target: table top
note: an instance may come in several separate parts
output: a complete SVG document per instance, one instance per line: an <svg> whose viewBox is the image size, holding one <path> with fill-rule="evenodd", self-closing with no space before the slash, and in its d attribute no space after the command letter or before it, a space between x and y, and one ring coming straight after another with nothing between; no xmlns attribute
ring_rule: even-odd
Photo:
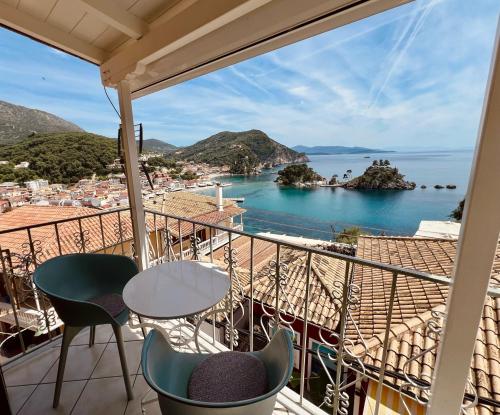
<svg viewBox="0 0 500 415"><path fill-rule="evenodd" d="M161 264L142 271L131 279L126 285L123 291L123 299L128 308L133 312L144 317L162 320L185 317L202 312L217 304L224 298L230 287L229 275L225 271L213 264L199 261L189 261L174 261Z"/></svg>

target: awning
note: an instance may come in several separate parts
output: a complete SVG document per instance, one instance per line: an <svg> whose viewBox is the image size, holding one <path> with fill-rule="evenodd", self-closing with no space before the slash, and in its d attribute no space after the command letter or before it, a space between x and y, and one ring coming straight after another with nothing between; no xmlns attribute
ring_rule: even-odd
<svg viewBox="0 0 500 415"><path fill-rule="evenodd" d="M399 392L385 386L383 386L382 393L378 415L397 415L406 414L407 412L401 399ZM368 389L363 411L363 415L371 415L375 414L377 383L371 380L369 382ZM412 415L425 415L426 411L425 407L409 397L404 397L405 401Z"/></svg>

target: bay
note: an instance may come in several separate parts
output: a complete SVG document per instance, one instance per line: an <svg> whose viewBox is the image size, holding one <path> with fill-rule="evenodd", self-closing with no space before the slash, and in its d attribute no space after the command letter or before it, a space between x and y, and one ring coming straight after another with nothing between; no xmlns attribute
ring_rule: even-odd
<svg viewBox="0 0 500 415"><path fill-rule="evenodd" d="M359 175L376 159L388 159L392 166L398 167L401 173L406 175L406 179L417 183L417 187L414 191L346 190L339 188L318 188L308 189L278 186L275 181L277 170L265 170L262 175L246 177L242 176L220 177L221 182L231 182L232 186L224 187L224 197L245 197L245 202L239 205L247 210L244 216L245 230L252 232L261 232L266 231L324 239L331 239L334 232L338 232L348 226L360 226L367 232L372 234L405 235L414 235L421 220L448 220L450 213L465 196L473 155L472 151L459 151L407 152L372 154L367 158L363 155L326 155L308 156L312 160L308 164L321 175L328 178L337 173L341 178L348 169L352 170L353 177ZM453 184L458 187L453 190L444 189L438 190L432 187L437 184L445 185ZM214 195L214 189L207 189L199 192L205 194ZM427 189L420 189L421 184L427 185Z"/></svg>

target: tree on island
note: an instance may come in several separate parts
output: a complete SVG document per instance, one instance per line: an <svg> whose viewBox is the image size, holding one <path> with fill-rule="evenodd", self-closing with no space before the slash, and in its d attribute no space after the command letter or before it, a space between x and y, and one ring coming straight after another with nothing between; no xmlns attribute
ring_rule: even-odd
<svg viewBox="0 0 500 415"><path fill-rule="evenodd" d="M455 220L460 222L462 219L465 201L465 199L461 200L463 201L460 201L456 209L453 210L449 216L450 218L455 219Z"/></svg>
<svg viewBox="0 0 500 415"><path fill-rule="evenodd" d="M325 180L311 168L304 164L295 164L287 166L282 170L278 171L278 176L276 182L280 183L284 185L293 185L306 183L310 183Z"/></svg>
<svg viewBox="0 0 500 415"><path fill-rule="evenodd" d="M374 161L371 166L368 167L362 175L355 178L344 184L344 187L348 189L357 189L390 190L413 190L417 185L413 182L404 181L404 175L402 175L396 167L390 167L389 161L379 160L378 162Z"/></svg>

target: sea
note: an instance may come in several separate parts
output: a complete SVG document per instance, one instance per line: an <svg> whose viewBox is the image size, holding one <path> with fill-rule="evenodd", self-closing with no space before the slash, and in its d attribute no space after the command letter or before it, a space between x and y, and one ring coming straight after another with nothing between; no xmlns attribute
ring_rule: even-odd
<svg viewBox="0 0 500 415"><path fill-rule="evenodd" d="M364 232L376 235L414 235L421 220L448 220L451 212L465 196L473 157L473 150L456 151L398 152L365 155L361 154L337 155L311 155L308 165L324 177L329 178L336 173L341 179L347 170L352 170L353 177L361 174L376 159L386 159L403 174L407 180L417 182L416 190L350 190L323 187L309 188L283 187L275 183L278 169L264 170L259 176L226 176L216 179L222 182L229 182L233 184L223 189L224 197L244 198L244 202L239 204L246 212L243 217L245 230L253 233L268 232L328 240L333 239L335 234L348 227L355 226L361 227ZM434 189L437 184L445 186L449 184L456 185L456 189ZM204 194L214 195L214 188L199 191ZM420 185L426 185L427 189L421 189Z"/></svg>

